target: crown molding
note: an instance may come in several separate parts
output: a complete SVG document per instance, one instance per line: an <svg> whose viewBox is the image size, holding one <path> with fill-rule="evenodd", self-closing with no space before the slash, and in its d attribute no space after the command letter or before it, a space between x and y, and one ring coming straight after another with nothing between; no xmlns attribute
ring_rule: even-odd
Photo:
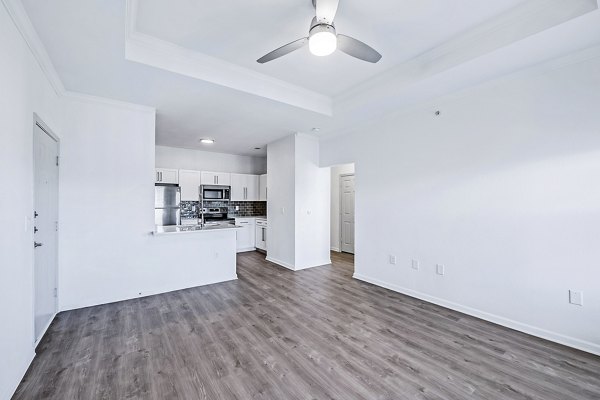
<svg viewBox="0 0 600 400"><path fill-rule="evenodd" d="M65 91L62 95L65 99L70 100L75 100L81 102L98 103L110 106L127 109L129 110L154 114L156 113L156 109L154 107L148 106L127 102L81 93L77 92Z"/></svg>
<svg viewBox="0 0 600 400"><path fill-rule="evenodd" d="M492 79L448 93L414 102L394 111L366 119L356 124L350 129L335 129L318 136L321 141L337 140L341 137L372 128L373 124L386 121L392 121L400 116L420 111L435 110L447 103L454 102L474 94L479 91L485 90L504 85L516 80L531 79L562 69L595 60L600 58L600 44L589 47L524 68L517 69L514 73L504 74Z"/></svg>
<svg viewBox="0 0 600 400"><path fill-rule="evenodd" d="M4 6L33 55L36 61L57 95L62 95L65 91L63 84L58 75L53 65L47 52L29 18L20 0L1 0Z"/></svg>
<svg viewBox="0 0 600 400"><path fill-rule="evenodd" d="M99 103L116 107L143 112L154 113L156 112L155 108L111 99L74 92L66 90L48 54L26 12L20 0L1 0L15 26L23 38L44 75L59 98L64 98L74 100Z"/></svg>
<svg viewBox="0 0 600 400"><path fill-rule="evenodd" d="M175 44L137 31L137 20L138 0L126 0L126 59L132 61L244 92L328 116L333 116L333 105L330 97L287 82L223 60Z"/></svg>
<svg viewBox="0 0 600 400"><path fill-rule="evenodd" d="M333 98L337 108L353 107L361 102L372 92L384 87L395 91L402 87L405 87L497 50L598 9L598 2L594 0L529 0L502 14L476 27L454 37L442 44L412 59L366 81Z"/></svg>

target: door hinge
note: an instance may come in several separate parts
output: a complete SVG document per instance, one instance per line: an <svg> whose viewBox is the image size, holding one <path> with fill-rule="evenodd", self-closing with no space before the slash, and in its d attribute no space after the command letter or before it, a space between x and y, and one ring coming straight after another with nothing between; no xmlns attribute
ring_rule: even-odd
<svg viewBox="0 0 600 400"><path fill-rule="evenodd" d="M54 288L54 297L57 297L57 288Z"/></svg>
<svg viewBox="0 0 600 400"><path fill-rule="evenodd" d="M58 221L55 221L55 231L58 232L59 228Z"/></svg>
<svg viewBox="0 0 600 400"><path fill-rule="evenodd" d="M59 166L59 156L56 156L56 166Z"/></svg>

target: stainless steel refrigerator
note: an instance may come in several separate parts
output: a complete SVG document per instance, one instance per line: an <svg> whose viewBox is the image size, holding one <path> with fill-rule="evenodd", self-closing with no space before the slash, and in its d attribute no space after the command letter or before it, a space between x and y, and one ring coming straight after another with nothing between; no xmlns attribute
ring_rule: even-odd
<svg viewBox="0 0 600 400"><path fill-rule="evenodd" d="M180 225L181 221L180 198L181 198L180 187L175 184L155 184L155 223L157 226Z"/></svg>

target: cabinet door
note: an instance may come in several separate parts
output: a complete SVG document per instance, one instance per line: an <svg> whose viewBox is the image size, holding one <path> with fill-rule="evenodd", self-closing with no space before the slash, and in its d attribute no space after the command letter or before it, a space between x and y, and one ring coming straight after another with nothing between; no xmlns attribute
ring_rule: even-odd
<svg viewBox="0 0 600 400"><path fill-rule="evenodd" d="M201 174L201 185L214 185L229 186L231 183L230 173L219 172L215 172L203 171Z"/></svg>
<svg viewBox="0 0 600 400"><path fill-rule="evenodd" d="M216 177L217 185L228 186L232 185L231 184L231 174L229 173L228 173L219 172L215 173Z"/></svg>
<svg viewBox="0 0 600 400"><path fill-rule="evenodd" d="M264 174L259 176L259 201L267 201L268 192L267 185L267 176L268 175Z"/></svg>
<svg viewBox="0 0 600 400"><path fill-rule="evenodd" d="M263 226L256 225L256 239L255 237L256 244L256 248L267 251L266 250L266 228L267 227Z"/></svg>
<svg viewBox="0 0 600 400"><path fill-rule="evenodd" d="M179 183L178 178L178 169L174 169L156 168L155 181L157 183L175 184Z"/></svg>
<svg viewBox="0 0 600 400"><path fill-rule="evenodd" d="M245 201L245 197L246 191L245 189L246 185L246 175L242 174L234 174L230 174L231 180L231 191L230 195L231 197L231 201Z"/></svg>
<svg viewBox="0 0 600 400"><path fill-rule="evenodd" d="M259 201L259 175L246 175L246 201Z"/></svg>
<svg viewBox="0 0 600 400"><path fill-rule="evenodd" d="M202 171L201 174L201 184L204 185L216 185L216 174L212 172L208 172Z"/></svg>
<svg viewBox="0 0 600 400"><path fill-rule="evenodd" d="M247 251L251 251L255 249L255 235L256 237L254 218L236 218L236 225L243 227L237 230L237 252Z"/></svg>
<svg viewBox="0 0 600 400"><path fill-rule="evenodd" d="M201 178L201 174L199 171L183 170L179 170L179 182L181 189L181 201L199 201L199 189Z"/></svg>

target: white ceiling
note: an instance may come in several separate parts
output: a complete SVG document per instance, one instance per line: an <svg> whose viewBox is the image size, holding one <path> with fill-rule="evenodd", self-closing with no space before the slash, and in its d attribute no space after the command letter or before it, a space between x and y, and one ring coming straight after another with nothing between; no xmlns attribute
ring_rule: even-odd
<svg viewBox="0 0 600 400"><path fill-rule="evenodd" d="M232 0L226 1L144 0L139 3L136 26L139 31L171 42L304 87L331 96L336 96L355 85L442 43L460 32L473 27L513 7L524 0L483 1L479 0L341 0L335 22L337 31L356 38L372 46L383 55L382 61L374 65L357 60L340 52L328 57L313 57L306 47L280 59L262 65L255 62L259 57L291 41L307 36L311 20L315 13L311 0Z"/></svg>
<svg viewBox="0 0 600 400"><path fill-rule="evenodd" d="M591 17L570 18L589 12L592 0L499 0L492 2L477 0L384 0L376 1L342 0L336 21L338 32L353 36L377 48L384 56L379 65L365 63L342 54L319 59L302 50L262 66L254 61L270 50L305 35L314 12L310 0L240 0L218 1L182 0L144 0L137 2L135 29L141 34L185 48L200 61L212 56L216 70L222 65L223 73L216 79L213 72L172 69L134 57L129 57L126 41L128 30L125 0L22 0L23 4L66 89L89 94L157 107L157 144L249 155L265 155L264 146L271 141L293 132L307 132L313 127L321 127L321 134L343 131L347 126L374 117L373 109L387 110L406 105L425 94L440 95L445 90L452 90L554 57L598 42L600 35L593 37L600 18L597 10L590 13ZM319 100L319 107L302 106L302 102L287 101L291 92L296 98L305 94L309 101ZM511 14L528 3L550 7L546 12L531 12L532 8ZM198 138L214 137L217 143L209 148L199 145ZM319 110L326 101L333 103L333 116ZM425 89L427 82L435 82L438 89L418 92L419 84ZM255 79L254 90L239 82ZM505 53L502 59L492 58L499 48ZM558 9L569 1L573 9ZM477 71L469 70L469 65L478 65Z"/></svg>

